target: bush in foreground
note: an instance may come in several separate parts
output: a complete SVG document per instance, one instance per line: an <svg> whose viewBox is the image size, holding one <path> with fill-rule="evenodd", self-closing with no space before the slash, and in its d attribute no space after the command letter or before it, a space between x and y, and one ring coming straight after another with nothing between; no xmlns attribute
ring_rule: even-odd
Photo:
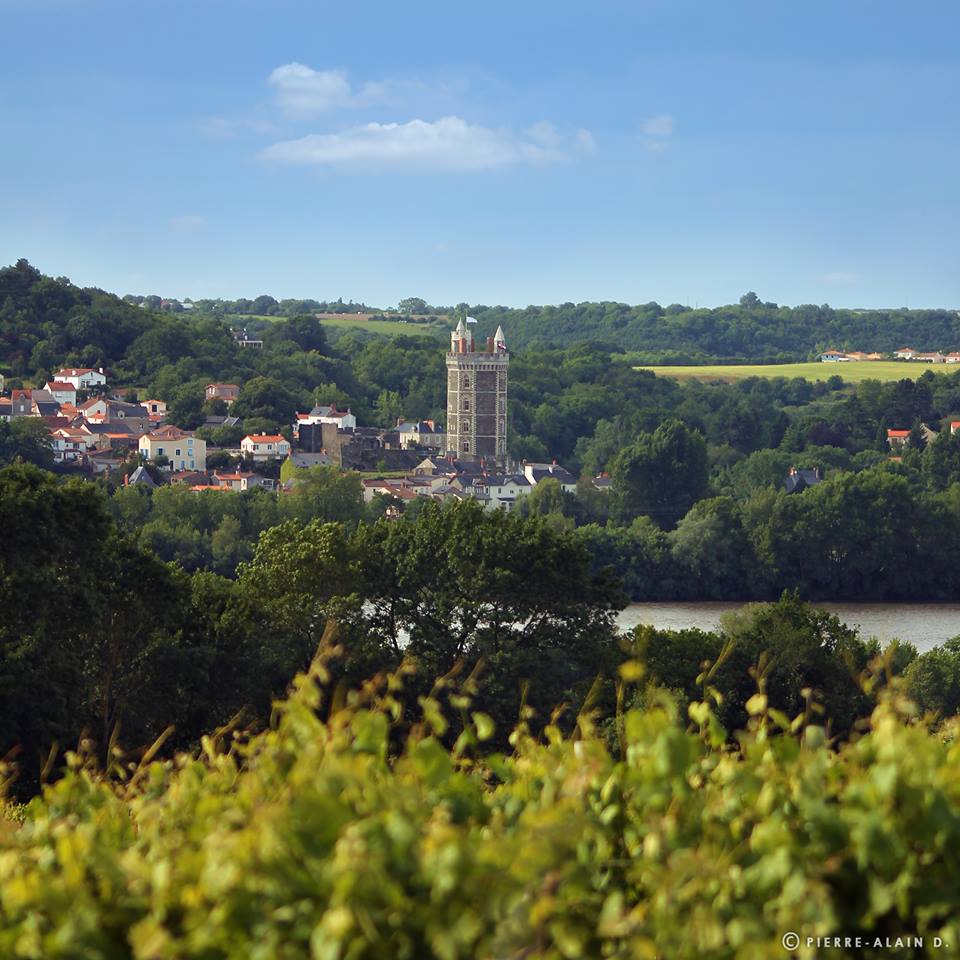
<svg viewBox="0 0 960 960"><path fill-rule="evenodd" d="M70 773L0 825L0 956L36 958L220 958L350 960L361 958L761 958L786 956L782 936L862 936L867 946L856 953L799 947L796 956L943 956L932 937L960 945L960 744L910 721L910 705L886 694L862 736L834 751L819 727L789 722L758 693L749 702L750 726L733 749L706 702L690 704L691 725L684 731L669 697L649 694L647 708L619 716L615 751L582 718L576 736L565 738L551 725L538 743L520 726L511 738L514 754L474 758L492 723L459 698L466 727L451 752L440 745L446 727L435 700L422 699L423 716L394 757L390 739L401 719L396 677L368 686L338 710L323 700L324 663L317 661L277 710L275 727L246 742L221 735L204 738L202 755L139 765L122 782L95 774L75 755ZM880 948L898 937L924 936L924 948Z"/></svg>

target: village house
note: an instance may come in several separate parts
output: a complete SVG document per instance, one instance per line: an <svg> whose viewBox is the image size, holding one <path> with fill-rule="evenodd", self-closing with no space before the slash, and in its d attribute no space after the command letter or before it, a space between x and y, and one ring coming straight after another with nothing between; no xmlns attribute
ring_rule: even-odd
<svg viewBox="0 0 960 960"><path fill-rule="evenodd" d="M908 347L904 347L894 351L894 357L898 359L912 359L918 353L912 348Z"/></svg>
<svg viewBox="0 0 960 960"><path fill-rule="evenodd" d="M206 385L205 390L205 398L207 401L216 400L222 400L229 407L238 397L240 388L238 384L222 383L211 383Z"/></svg>
<svg viewBox="0 0 960 960"><path fill-rule="evenodd" d="M67 382L73 385L76 390L90 390L105 386L108 381L102 367L97 369L87 368L65 368L56 372L53 379L58 382Z"/></svg>
<svg viewBox="0 0 960 960"><path fill-rule="evenodd" d="M12 411L13 405L10 398L0 397L0 420L8 422L12 419L13 415Z"/></svg>
<svg viewBox="0 0 960 960"><path fill-rule="evenodd" d="M907 444L912 431L908 429L887 429L887 442L891 449L903 448ZM938 436L937 432L931 429L925 424L920 424L920 434L922 438L926 443L930 443Z"/></svg>
<svg viewBox="0 0 960 960"><path fill-rule="evenodd" d="M294 426L298 429L301 424L320 424L325 423L332 424L341 429L355 429L357 425L356 417L352 413L349 408L345 411L337 411L336 404L330 405L317 405L308 413L296 413L297 422Z"/></svg>
<svg viewBox="0 0 960 960"><path fill-rule="evenodd" d="M86 420L92 422L110 422L129 419L149 422L148 409L142 405L104 397L95 397L79 404L77 409Z"/></svg>
<svg viewBox="0 0 960 960"><path fill-rule="evenodd" d="M251 339L248 335L247 331L244 327L243 329L234 329L232 333L235 343L242 348L263 349L263 339Z"/></svg>
<svg viewBox="0 0 960 960"><path fill-rule="evenodd" d="M832 350L825 351L820 357L821 362L848 362L851 358L844 353L843 352L831 349Z"/></svg>
<svg viewBox="0 0 960 960"><path fill-rule="evenodd" d="M414 478L366 478L361 481L362 495L365 503L370 503L377 494L392 497L402 501L411 501L420 496L429 496L431 492L429 483L421 482Z"/></svg>
<svg viewBox="0 0 960 960"><path fill-rule="evenodd" d="M446 440L443 428L432 420L416 421L407 421L403 419L398 419L396 427L399 436L401 448L422 447L434 449L439 452L444 448Z"/></svg>
<svg viewBox="0 0 960 960"><path fill-rule="evenodd" d="M141 405L145 407L151 419L156 418L162 418L166 416L167 410L167 406L166 401L153 399L141 401Z"/></svg>
<svg viewBox="0 0 960 960"><path fill-rule="evenodd" d="M14 388L11 394L11 417L16 418L30 416L32 415L32 390Z"/></svg>
<svg viewBox="0 0 960 960"><path fill-rule="evenodd" d="M250 456L254 462L263 462L275 459L284 459L291 453L291 444L281 435L258 434L245 436L241 442L240 449L245 456Z"/></svg>
<svg viewBox="0 0 960 960"><path fill-rule="evenodd" d="M822 480L821 470L818 468L811 469L791 467L785 480L785 489L788 494L798 493L808 488L819 484Z"/></svg>
<svg viewBox="0 0 960 960"><path fill-rule="evenodd" d="M82 428L62 427L51 431L51 446L55 462L66 463L81 461L85 458L86 454L97 445L99 438L88 430Z"/></svg>
<svg viewBox="0 0 960 960"><path fill-rule="evenodd" d="M499 509L512 510L518 497L531 492L533 485L527 477L519 474L489 474L485 473L463 478L456 478L450 485L456 489L461 489L465 493L481 502L487 510Z"/></svg>
<svg viewBox="0 0 960 960"><path fill-rule="evenodd" d="M124 485L139 486L143 486L150 489L155 489L157 485L145 467L141 464L130 474L124 477Z"/></svg>
<svg viewBox="0 0 960 960"><path fill-rule="evenodd" d="M271 491L275 486L275 481L261 476L252 472L239 471L231 473L222 473L214 471L213 478L215 483L219 488L223 488L238 492L243 492L260 486Z"/></svg>
<svg viewBox="0 0 960 960"><path fill-rule="evenodd" d="M166 458L169 470L195 470L204 471L206 467L206 442L190 433L172 425L165 425L140 437L138 447L140 454L149 461L155 461L161 458Z"/></svg>
<svg viewBox="0 0 960 960"><path fill-rule="evenodd" d="M549 464L523 461L523 474L533 486L546 479L557 479L564 492L576 493L577 478L564 468L558 465L555 461Z"/></svg>
<svg viewBox="0 0 960 960"><path fill-rule="evenodd" d="M77 389L71 382L53 380L46 383L45 388L60 405L67 404L75 405L77 397Z"/></svg>

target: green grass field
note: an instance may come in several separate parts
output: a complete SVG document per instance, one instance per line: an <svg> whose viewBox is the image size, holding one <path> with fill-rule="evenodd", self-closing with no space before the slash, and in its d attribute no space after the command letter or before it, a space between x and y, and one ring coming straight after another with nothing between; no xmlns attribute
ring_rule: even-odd
<svg viewBox="0 0 960 960"><path fill-rule="evenodd" d="M362 330L386 335L435 336L439 333L448 331L449 327L442 322L432 324L412 323L405 323L398 320L369 320L366 315L338 314L340 315L325 315L320 318L322 325L351 330ZM248 321L253 319L266 320L273 322L284 318L272 316L238 315L227 318L235 325L242 325L242 321Z"/></svg>
<svg viewBox="0 0 960 960"><path fill-rule="evenodd" d="M904 361L853 361L841 363L810 362L786 364L676 366L642 366L635 369L651 370L658 376L686 379L734 381L751 377L781 377L792 378L801 377L811 381L825 380L832 376L837 375L847 382L857 383L868 379L887 381L916 378L931 368L936 373L953 372L959 368L951 365Z"/></svg>

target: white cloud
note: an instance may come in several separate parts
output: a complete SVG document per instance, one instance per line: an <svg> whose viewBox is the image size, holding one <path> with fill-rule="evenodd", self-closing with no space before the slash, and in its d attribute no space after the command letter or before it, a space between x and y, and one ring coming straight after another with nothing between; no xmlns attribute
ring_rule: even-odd
<svg viewBox="0 0 960 960"><path fill-rule="evenodd" d="M836 284L848 284L855 283L860 280L860 274L854 272L844 271L835 271L824 274L822 278L825 282Z"/></svg>
<svg viewBox="0 0 960 960"><path fill-rule="evenodd" d="M328 70L318 71L296 61L274 68L268 78L268 83L274 90L281 109L290 114L314 114L342 108L367 106L385 99L388 91L386 83L367 83L357 90L352 87L345 73L339 70Z"/></svg>
<svg viewBox="0 0 960 960"><path fill-rule="evenodd" d="M673 117L667 114L663 114L647 119L643 124L641 128L642 132L645 136L657 139L666 139L671 137L675 131L676 124Z"/></svg>
<svg viewBox="0 0 960 960"><path fill-rule="evenodd" d="M509 132L470 124L457 116L447 116L433 123L417 119L404 123L371 123L330 134L312 134L299 139L275 143L263 152L268 160L291 164L372 169L395 169L473 171L493 169L515 164L546 164L564 160L567 156L559 147L542 143L542 127L540 140L534 139L528 131L525 137L519 137Z"/></svg>
<svg viewBox="0 0 960 960"><path fill-rule="evenodd" d="M554 125L547 121L539 121L526 130L525 133L529 138L545 146L554 148L559 146L561 142L561 138Z"/></svg>
<svg viewBox="0 0 960 960"><path fill-rule="evenodd" d="M646 119L641 126L641 138L644 148L651 153L658 154L664 153L668 148L676 128L676 122L674 118L666 113Z"/></svg>
<svg viewBox="0 0 960 960"><path fill-rule="evenodd" d="M582 151L588 153L595 153L598 148L593 134L589 130L581 129L577 131L575 139L577 147Z"/></svg>

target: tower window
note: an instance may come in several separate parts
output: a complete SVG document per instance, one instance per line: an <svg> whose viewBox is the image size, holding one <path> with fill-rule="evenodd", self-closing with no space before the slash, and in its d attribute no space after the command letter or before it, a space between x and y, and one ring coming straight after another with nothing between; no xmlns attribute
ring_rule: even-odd
<svg viewBox="0 0 960 960"><path fill-rule="evenodd" d="M470 445L469 441L462 441L462 452L470 452Z"/></svg>
<svg viewBox="0 0 960 960"><path fill-rule="evenodd" d="M470 409L470 400L465 398L463 400L463 407L464 411L469 411Z"/></svg>
<svg viewBox="0 0 960 960"><path fill-rule="evenodd" d="M463 388L470 388L471 384L469 375L464 374L463 379Z"/></svg>

